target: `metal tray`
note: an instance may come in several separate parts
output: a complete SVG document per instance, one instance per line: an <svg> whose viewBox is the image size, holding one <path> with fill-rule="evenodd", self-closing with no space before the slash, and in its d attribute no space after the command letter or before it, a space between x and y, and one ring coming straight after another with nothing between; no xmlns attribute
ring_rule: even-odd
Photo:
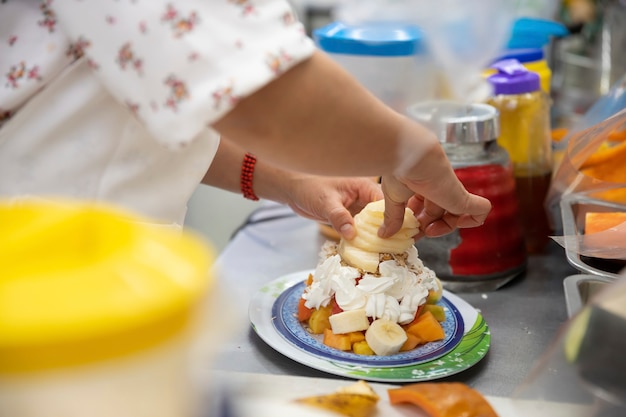
<svg viewBox="0 0 626 417"><path fill-rule="evenodd" d="M584 194L571 194L563 197L560 204L563 226L563 231L565 236L581 236L584 232L584 226L585 214L588 212L603 212L626 211L626 206L619 204L592 198ZM624 261L616 260L609 260L585 257L580 255L577 240L574 242L570 239L566 239L564 245L568 262L574 267L585 274L595 275L606 278L615 279L619 278L619 272L626 265Z"/></svg>
<svg viewBox="0 0 626 417"><path fill-rule="evenodd" d="M597 275L581 274L569 276L563 282L568 317L572 317L598 293L604 289L606 285L614 282L615 280L611 278L603 277Z"/></svg>

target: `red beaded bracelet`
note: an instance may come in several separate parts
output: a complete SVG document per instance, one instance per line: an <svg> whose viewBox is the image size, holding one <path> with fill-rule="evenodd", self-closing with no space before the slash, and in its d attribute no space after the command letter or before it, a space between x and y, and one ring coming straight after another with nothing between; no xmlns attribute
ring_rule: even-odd
<svg viewBox="0 0 626 417"><path fill-rule="evenodd" d="M240 179L240 188L244 198L256 201L260 198L254 193L252 185L254 170L256 162L256 157L250 153L246 153L244 157L242 165L242 169Z"/></svg>

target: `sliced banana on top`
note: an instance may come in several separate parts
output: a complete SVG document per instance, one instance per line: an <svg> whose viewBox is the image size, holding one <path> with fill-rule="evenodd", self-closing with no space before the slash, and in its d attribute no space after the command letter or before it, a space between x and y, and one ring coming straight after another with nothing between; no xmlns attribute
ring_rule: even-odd
<svg viewBox="0 0 626 417"><path fill-rule="evenodd" d="M348 241L342 239L338 248L338 252L344 261L353 266L372 273L377 271L379 260L379 254L383 253L400 254L404 253L414 242L413 236L419 232L419 224L411 209L406 208L401 229L391 237L383 239L377 236L378 230L384 221L384 199L370 203L359 213L354 218L357 235L353 240Z"/></svg>
<svg viewBox="0 0 626 417"><path fill-rule="evenodd" d="M380 257L378 252L372 252L363 250L346 243L349 241L342 240L338 246L337 251L343 261L354 267L362 269L363 271L375 273L377 271Z"/></svg>

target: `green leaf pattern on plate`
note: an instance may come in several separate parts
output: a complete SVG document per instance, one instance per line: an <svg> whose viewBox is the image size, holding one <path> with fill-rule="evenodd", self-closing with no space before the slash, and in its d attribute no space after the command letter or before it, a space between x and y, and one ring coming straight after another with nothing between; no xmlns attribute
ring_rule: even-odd
<svg viewBox="0 0 626 417"><path fill-rule="evenodd" d="M268 293L271 297L275 299L279 297L287 288L291 287L294 283L284 279L285 280L277 280L269 284L262 287L259 291L263 293Z"/></svg>

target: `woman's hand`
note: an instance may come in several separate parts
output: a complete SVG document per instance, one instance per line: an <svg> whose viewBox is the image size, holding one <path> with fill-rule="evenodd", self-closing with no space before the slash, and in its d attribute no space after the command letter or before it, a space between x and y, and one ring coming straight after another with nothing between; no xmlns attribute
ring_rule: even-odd
<svg viewBox="0 0 626 417"><path fill-rule="evenodd" d="M380 186L373 178L326 177L320 176L297 175L289 187L290 191L287 195L287 203L297 214L310 219L329 224L344 238L350 240L356 236L353 217L357 213L372 201L383 199L383 194Z"/></svg>
<svg viewBox="0 0 626 417"><path fill-rule="evenodd" d="M385 221L379 232L380 237L389 237L400 229L404 211L407 206L413 210L420 224L420 232L415 238L425 236L434 237L444 235L458 228L468 228L482 225L491 209L491 203L485 198L469 193L455 175L443 149L434 135L425 135L421 126L418 131L421 136L423 154L405 169L383 177L381 186L385 196ZM411 124L406 132L411 132Z"/></svg>

